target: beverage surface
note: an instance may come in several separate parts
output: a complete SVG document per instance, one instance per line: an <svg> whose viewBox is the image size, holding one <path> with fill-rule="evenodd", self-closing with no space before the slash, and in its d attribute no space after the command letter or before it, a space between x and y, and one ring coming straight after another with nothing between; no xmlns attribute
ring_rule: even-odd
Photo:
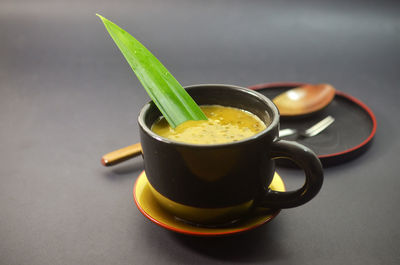
<svg viewBox="0 0 400 265"><path fill-rule="evenodd" d="M217 105L203 105L201 108L209 120L193 121L188 121L181 124L174 129L169 126L165 118L161 118L153 124L151 130L162 137L181 142L197 144L217 144L238 141L256 134L266 128L265 123L257 116L247 111L236 108Z"/></svg>

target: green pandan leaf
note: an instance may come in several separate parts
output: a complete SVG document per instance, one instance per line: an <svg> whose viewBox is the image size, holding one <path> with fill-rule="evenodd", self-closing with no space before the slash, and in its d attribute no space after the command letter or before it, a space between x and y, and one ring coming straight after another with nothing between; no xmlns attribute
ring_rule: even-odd
<svg viewBox="0 0 400 265"><path fill-rule="evenodd" d="M131 35L120 27L102 16L97 14L101 19L110 35L118 47L153 101L164 116L173 129L180 124L188 120L207 120L207 118L198 106L186 91L156 57Z"/></svg>

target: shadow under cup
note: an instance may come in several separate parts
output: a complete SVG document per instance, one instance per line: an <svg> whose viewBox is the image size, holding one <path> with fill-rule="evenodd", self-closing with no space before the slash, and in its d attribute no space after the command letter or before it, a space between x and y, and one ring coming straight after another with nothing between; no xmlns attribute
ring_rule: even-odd
<svg viewBox="0 0 400 265"><path fill-rule="evenodd" d="M195 85L186 87L188 92L199 105L220 105L234 107L249 111L259 117L267 126L265 130L248 138L235 142L210 145L197 145L178 142L159 136L150 130L152 125L161 115L155 104L151 102L145 105L141 111L138 118L145 171L153 193L160 205L172 214L181 219L199 224L213 225L226 223L238 219L254 207L274 208L276 209L296 207L309 201L316 195L322 186L323 178L322 166L316 155L306 147L294 142L283 141L278 138L279 130L279 113L276 107L269 99L257 92L245 88L228 85ZM285 192L279 192L268 189L274 175L276 158L287 158L292 160L304 169L306 177L305 184L297 190Z"/></svg>

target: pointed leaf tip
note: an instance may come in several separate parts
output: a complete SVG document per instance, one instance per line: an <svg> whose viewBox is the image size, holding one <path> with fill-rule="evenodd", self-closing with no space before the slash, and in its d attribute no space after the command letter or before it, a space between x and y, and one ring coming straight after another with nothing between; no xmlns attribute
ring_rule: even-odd
<svg viewBox="0 0 400 265"><path fill-rule="evenodd" d="M95 15L99 17L99 18L103 20L104 18L104 17L97 13Z"/></svg>
<svg viewBox="0 0 400 265"><path fill-rule="evenodd" d="M198 105L194 101L186 91L172 75L168 71L156 57L143 45L127 32L111 21L98 14L95 14L101 18L108 32L122 53L143 86L153 101L171 126L173 128L188 120L207 120L207 118Z"/></svg>

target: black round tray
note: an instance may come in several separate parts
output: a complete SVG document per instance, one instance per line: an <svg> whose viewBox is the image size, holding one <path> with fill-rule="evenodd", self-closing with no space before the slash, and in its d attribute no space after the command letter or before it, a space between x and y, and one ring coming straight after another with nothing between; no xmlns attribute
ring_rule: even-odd
<svg viewBox="0 0 400 265"><path fill-rule="evenodd" d="M281 116L281 129L292 128L302 130L310 127L330 114L335 118L335 122L322 132L316 136L308 138L296 138L296 136L284 138L288 140L294 140L310 148L317 154L324 166L329 166L348 161L362 154L369 146L375 134L377 126L375 115L363 102L349 95L337 90L334 99L327 107L322 110L307 116L286 118ZM251 89L256 90L271 99L277 95L287 90L305 84L303 83L270 83L266 84L260 84L249 87ZM284 165L291 165L283 162L280 159L279 164Z"/></svg>

